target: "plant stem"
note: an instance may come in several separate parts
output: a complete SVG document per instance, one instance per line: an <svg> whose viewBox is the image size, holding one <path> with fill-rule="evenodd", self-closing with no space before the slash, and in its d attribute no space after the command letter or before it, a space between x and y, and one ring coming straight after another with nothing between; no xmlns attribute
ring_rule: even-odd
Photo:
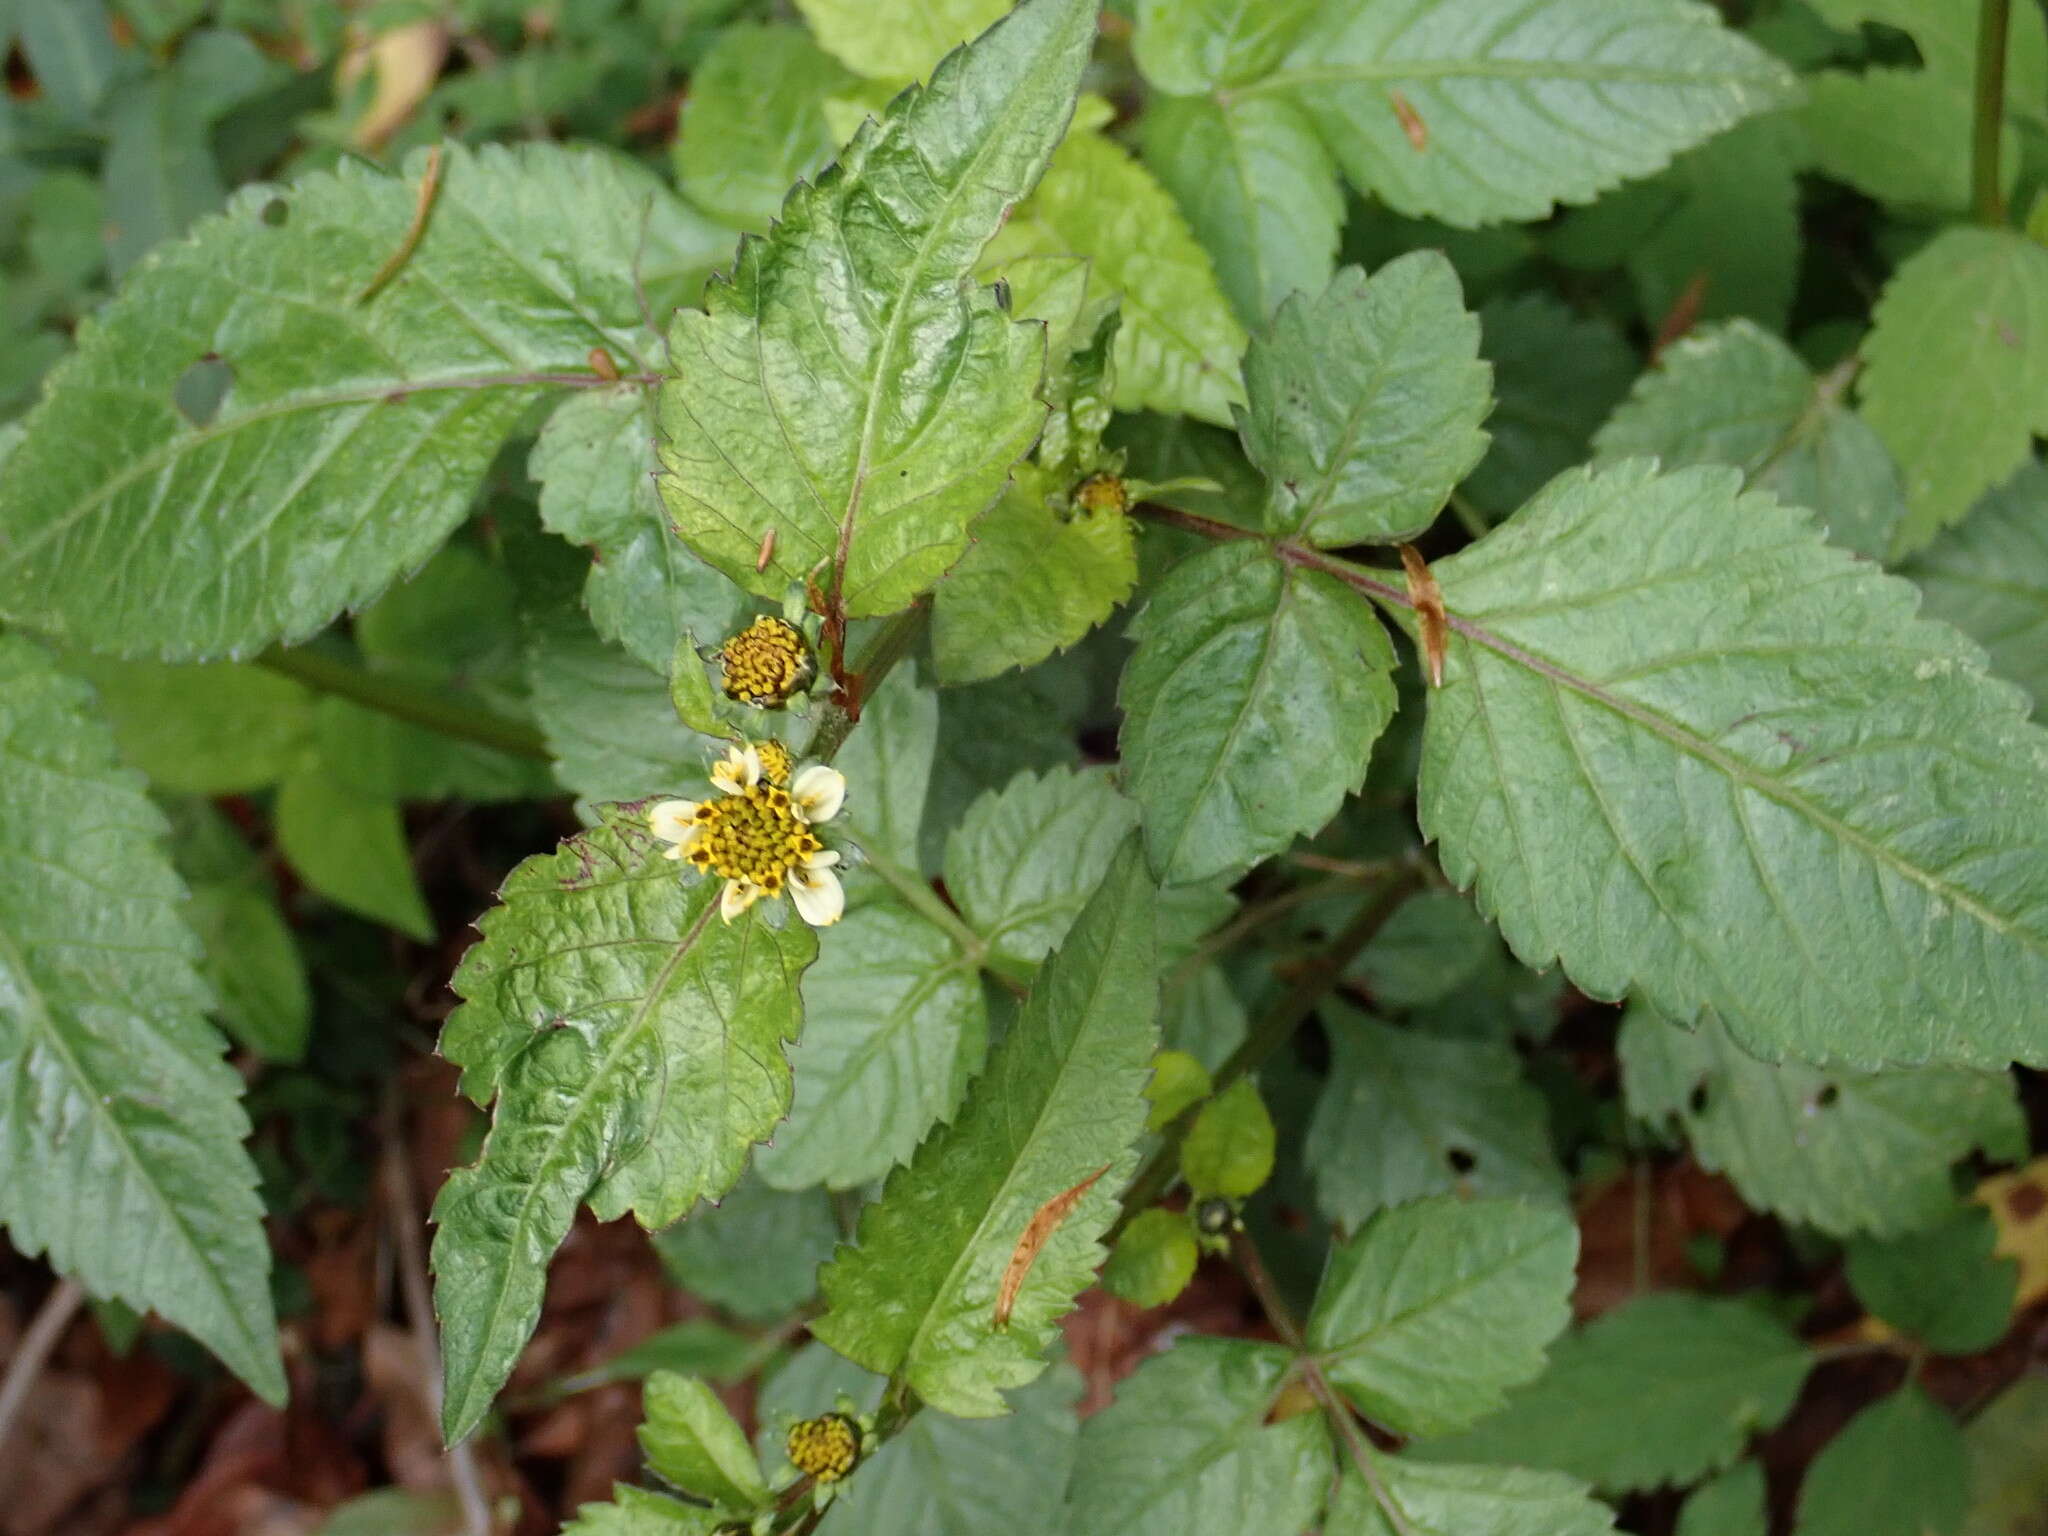
<svg viewBox="0 0 2048 1536"><path fill-rule="evenodd" d="M1327 897L1339 896L1356 889L1361 882L1385 876L1392 868L1369 869L1364 866L1354 866L1342 871L1333 871L1331 878L1297 885L1248 906L1227 923L1212 931L1169 973L1162 984L1163 999L1172 1000L1207 962L1296 907ZM1295 862L1302 862L1310 856L1302 855Z"/></svg>
<svg viewBox="0 0 2048 1536"><path fill-rule="evenodd" d="M2010 15L2010 0L1980 0L1972 162L1973 206L1979 223L2001 227L2005 222L2005 211L2000 186L2000 143L2004 112L2007 43Z"/></svg>
<svg viewBox="0 0 2048 1536"><path fill-rule="evenodd" d="M512 755L547 762L553 759L540 732L530 725L484 708L451 700L441 691L392 674L376 672L317 650L274 647L258 658L259 665L317 690L438 733Z"/></svg>
<svg viewBox="0 0 2048 1536"><path fill-rule="evenodd" d="M929 614L929 603L922 602L888 620L880 631L875 634L859 658L850 678L856 693L847 704L834 697L824 708L805 755L828 763L844 743L858 719L862 702L871 695L895 665L912 650Z"/></svg>
<svg viewBox="0 0 2048 1536"><path fill-rule="evenodd" d="M922 878L870 850L863 850L862 860L911 907L945 932L961 950L963 959L978 968L985 962L987 944Z"/></svg>
<svg viewBox="0 0 2048 1536"><path fill-rule="evenodd" d="M0 1384L0 1445L4 1442L44 1365L86 1297L82 1289L73 1279L61 1279L44 1301L17 1345Z"/></svg>

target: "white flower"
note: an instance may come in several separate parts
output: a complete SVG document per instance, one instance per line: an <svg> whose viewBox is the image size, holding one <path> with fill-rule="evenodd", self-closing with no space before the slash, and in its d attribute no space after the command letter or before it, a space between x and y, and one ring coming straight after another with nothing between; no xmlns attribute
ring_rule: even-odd
<svg viewBox="0 0 2048 1536"><path fill-rule="evenodd" d="M790 871L788 878L790 893L798 914L814 927L828 926L839 920L845 909L844 890L837 876L830 871L839 861L838 853L828 850L808 857L803 865Z"/></svg>
<svg viewBox="0 0 2048 1536"><path fill-rule="evenodd" d="M658 802L647 811L647 826L654 837L670 845L665 855L724 881L719 911L729 923L760 899L790 895L801 917L815 926L827 926L843 916L845 901L838 877L830 872L841 856L825 847L813 827L836 816L846 797L844 776L819 764L800 771L789 788L782 787L788 764L788 750L773 742L766 767L759 744L741 743L732 745L713 767L710 775L720 794L706 801L675 799Z"/></svg>
<svg viewBox="0 0 2048 1536"><path fill-rule="evenodd" d="M836 770L824 765L813 765L802 770L795 777L790 790L791 798L797 812L808 824L821 824L835 817L843 805L846 787L844 776Z"/></svg>
<svg viewBox="0 0 2048 1536"><path fill-rule="evenodd" d="M733 744L711 768L710 775L712 783L726 795L740 795L753 788L762 779L762 767L759 754L752 745Z"/></svg>

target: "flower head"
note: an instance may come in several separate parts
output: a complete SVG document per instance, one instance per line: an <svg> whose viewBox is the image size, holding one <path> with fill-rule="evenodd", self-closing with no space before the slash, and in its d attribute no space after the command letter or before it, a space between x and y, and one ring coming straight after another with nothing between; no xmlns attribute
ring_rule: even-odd
<svg viewBox="0 0 2048 1536"><path fill-rule="evenodd" d="M844 892L833 870L841 855L825 847L813 828L836 816L845 796L844 776L824 765L811 765L790 777L790 753L778 742L734 744L713 767L710 776L719 796L706 801L670 800L655 804L648 813L649 828L657 838L672 845L665 855L725 881L720 913L728 923L762 897L777 899L788 893L801 917L815 926L829 926L844 913Z"/></svg>
<svg viewBox="0 0 2048 1536"><path fill-rule="evenodd" d="M1118 514L1128 513L1131 503L1130 490L1121 477L1107 471L1099 471L1083 479L1072 493L1072 500L1083 512L1094 513L1112 512Z"/></svg>
<svg viewBox="0 0 2048 1536"><path fill-rule="evenodd" d="M788 1432L786 1447L791 1463L819 1483L828 1484L841 1480L851 1472L859 1459L862 1447L860 1429L846 1413L831 1412L794 1423Z"/></svg>
<svg viewBox="0 0 2048 1536"><path fill-rule="evenodd" d="M758 708L777 709L784 707L792 696L805 688L815 676L815 665L808 641L798 628L782 619L763 615L725 641L719 650L725 692L730 698Z"/></svg>

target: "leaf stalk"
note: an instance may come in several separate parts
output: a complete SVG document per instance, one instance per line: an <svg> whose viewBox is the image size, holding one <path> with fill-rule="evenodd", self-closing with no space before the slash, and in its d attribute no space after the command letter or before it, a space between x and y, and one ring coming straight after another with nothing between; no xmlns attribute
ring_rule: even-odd
<svg viewBox="0 0 2048 1536"><path fill-rule="evenodd" d="M1973 207L1979 223L2001 228L2007 219L2000 184L2001 130L2003 126L2007 45L2010 17L2010 0L1980 0L1972 154Z"/></svg>
<svg viewBox="0 0 2048 1536"><path fill-rule="evenodd" d="M535 727L488 709L451 700L440 690L392 674L375 672L320 650L273 647L258 658L258 664L322 693L330 694L445 736L487 747L514 756L549 762L553 758L541 733Z"/></svg>

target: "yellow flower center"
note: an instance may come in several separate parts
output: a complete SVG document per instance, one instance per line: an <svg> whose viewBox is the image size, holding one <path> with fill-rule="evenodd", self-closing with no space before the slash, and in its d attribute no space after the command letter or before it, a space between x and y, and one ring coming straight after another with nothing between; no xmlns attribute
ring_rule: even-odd
<svg viewBox="0 0 2048 1536"><path fill-rule="evenodd" d="M823 844L795 812L786 789L765 780L742 793L699 804L695 817L696 829L684 857L698 870L715 872L720 878L754 883L771 897L782 894L788 872L822 849Z"/></svg>
<svg viewBox="0 0 2048 1536"><path fill-rule="evenodd" d="M1073 502L1084 511L1090 513L1113 512L1119 514L1128 513L1130 505L1130 492L1124 481L1117 475L1104 471L1089 475L1073 491Z"/></svg>
<svg viewBox="0 0 2048 1536"><path fill-rule="evenodd" d="M773 785L787 785L793 768L793 756L786 745L776 740L765 740L752 743L761 764L764 779Z"/></svg>
<svg viewBox="0 0 2048 1536"><path fill-rule="evenodd" d="M811 681L815 671L809 648L801 632L781 619L763 616L725 642L720 651L726 693L732 699L760 708L779 708Z"/></svg>
<svg viewBox="0 0 2048 1536"><path fill-rule="evenodd" d="M830 1483L846 1477L859 1459L860 1449L858 1430L844 1414L830 1413L794 1424L787 1435L787 1451L793 1465L820 1483Z"/></svg>

